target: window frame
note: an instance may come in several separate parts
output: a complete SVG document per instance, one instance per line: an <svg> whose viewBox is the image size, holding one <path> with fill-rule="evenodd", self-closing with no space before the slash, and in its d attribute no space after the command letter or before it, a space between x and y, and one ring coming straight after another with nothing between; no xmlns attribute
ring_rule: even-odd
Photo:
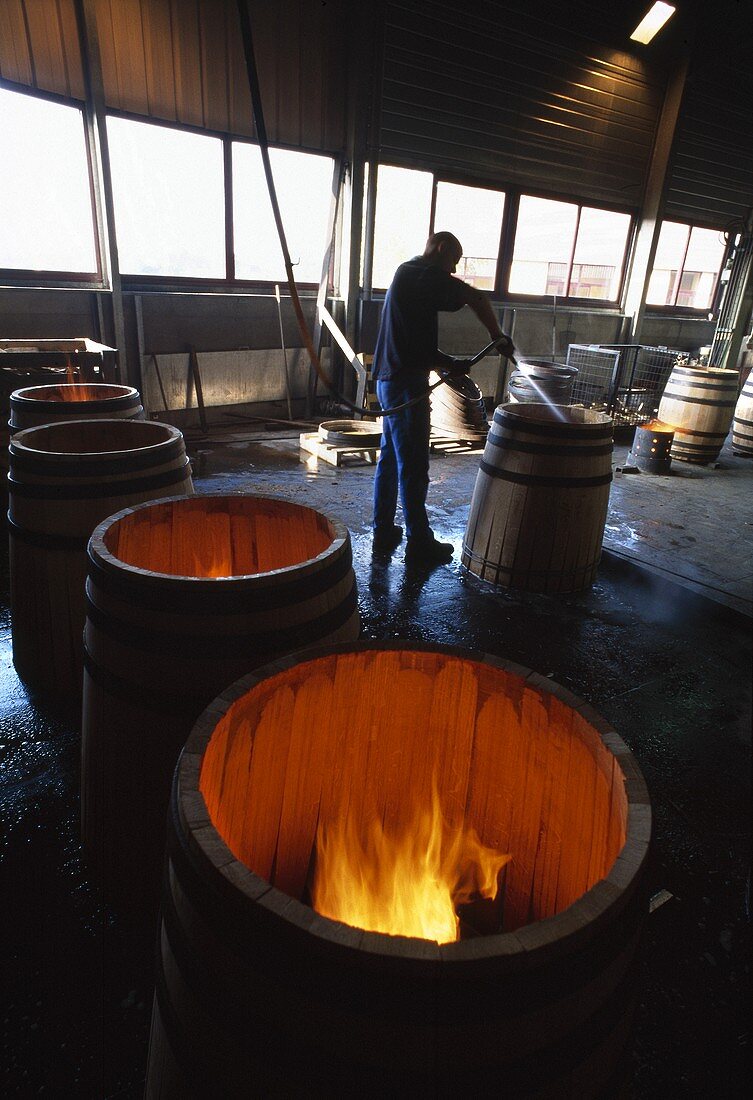
<svg viewBox="0 0 753 1100"><path fill-rule="evenodd" d="M96 268L94 272L83 272L67 269L12 268L0 266L0 281L9 285L21 288L53 288L98 290L109 289L105 276L99 227L98 208L95 186L95 177L87 115L87 107L85 101L33 88L0 77L0 89L78 110L80 114L86 160L86 168L89 187L89 200Z"/></svg>
<svg viewBox="0 0 753 1100"><path fill-rule="evenodd" d="M567 203L577 207L576 232L573 239L568 266L568 275L571 275L582 210L586 208L626 215L630 218L621 259L620 278L615 299L557 296L557 300L569 308L620 312L627 282L627 262L637 231L638 211L632 206L618 207L613 205L558 192L550 192L505 184L485 176L465 177L462 173L439 169L434 165L416 160L409 162L393 157L388 160L377 159L378 167L385 166L428 172L433 176L429 233L435 232L436 192L438 183L445 183L496 191L505 196L494 289L486 292L496 301L535 305L550 302L553 296L510 292L508 288L517 226L520 200L523 196ZM375 300L382 300L387 290L371 286L365 296ZM370 270L373 266L373 256L368 259Z"/></svg>
<svg viewBox="0 0 753 1100"><path fill-rule="evenodd" d="M259 142L247 136L144 116L121 110L108 109L106 115L180 131L217 138L222 142L223 159L225 276L212 278L199 276L147 275L119 273L123 291L134 292L158 289L175 292L205 289L216 292L237 290L261 294L273 292L275 284L282 285L282 279L257 280L240 278L235 273L235 260L233 214L232 143L259 146ZM279 143L269 143L269 149L280 149L317 156L325 156L336 162L339 154L330 151ZM296 286L306 292L319 290L319 282L305 282L296 280ZM333 266L331 262L327 289L332 290Z"/></svg>
<svg viewBox="0 0 753 1100"><path fill-rule="evenodd" d="M509 291L509 283L518 221L519 203L522 196L565 203L577 207L575 229L566 272L568 291L572 282L572 273L583 209L591 209L629 216L629 222L620 263L620 276L615 298L594 298L567 294L556 295L557 301L573 308L595 306L605 310L620 310L626 286L627 272L627 261L635 235L637 222L636 210L628 207L619 208L607 203L575 198L571 195L519 188L516 188L514 221L510 228L509 255L499 289L500 296L515 303L526 303L549 302L556 296L549 294L536 295Z"/></svg>
<svg viewBox="0 0 753 1100"><path fill-rule="evenodd" d="M468 179L458 175L434 171L433 178L431 213L429 234L436 231L435 220L437 193L437 186L441 183L453 184L457 186L470 187L497 192L503 197L503 207L496 261L493 290L483 292L496 296L500 296L501 277L503 269L503 250L508 230L509 212L512 201L511 189L500 187L498 182L477 177ZM517 199L514 207L517 214Z"/></svg>
<svg viewBox="0 0 753 1100"><path fill-rule="evenodd" d="M711 230L723 236L727 231L722 227L679 221L672 217L661 217L658 233L665 222L671 222L688 227L689 230L682 257L682 266L679 270L674 297L676 304L645 303L646 312L660 317L678 315L690 318L706 319L709 314L716 315L720 307L723 290L721 275L724 270L732 248L732 242L728 234L719 268L716 274L710 297L709 307L684 306L677 303L686 258L688 253L692 231L694 228ZM653 264L647 276L649 282L655 268Z"/></svg>

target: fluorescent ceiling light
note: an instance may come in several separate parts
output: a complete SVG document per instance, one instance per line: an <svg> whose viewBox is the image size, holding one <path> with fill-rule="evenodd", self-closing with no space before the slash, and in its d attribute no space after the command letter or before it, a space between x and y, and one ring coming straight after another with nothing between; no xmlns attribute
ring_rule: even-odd
<svg viewBox="0 0 753 1100"><path fill-rule="evenodd" d="M674 6L657 0L631 35L631 39L644 44L648 44L676 10Z"/></svg>

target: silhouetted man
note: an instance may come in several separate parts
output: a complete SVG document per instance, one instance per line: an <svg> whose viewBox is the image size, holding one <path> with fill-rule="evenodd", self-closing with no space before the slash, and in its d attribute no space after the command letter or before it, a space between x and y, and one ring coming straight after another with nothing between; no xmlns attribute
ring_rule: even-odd
<svg viewBox="0 0 753 1100"><path fill-rule="evenodd" d="M468 372L469 360L451 357L438 349L438 311L457 311L467 304L475 312L493 340L502 339L501 351L512 355L512 341L502 333L487 295L453 276L462 254L462 245L452 233L438 232L430 236L423 254L399 265L386 296L372 365L378 400L383 409L408 405L384 418L380 457L374 477L373 552L390 553L402 539L402 528L394 524L399 490L406 530L406 561L419 561L431 564L450 562L453 551L452 544L437 541L429 524L425 506L429 480L430 405L428 390L431 369L458 377Z"/></svg>

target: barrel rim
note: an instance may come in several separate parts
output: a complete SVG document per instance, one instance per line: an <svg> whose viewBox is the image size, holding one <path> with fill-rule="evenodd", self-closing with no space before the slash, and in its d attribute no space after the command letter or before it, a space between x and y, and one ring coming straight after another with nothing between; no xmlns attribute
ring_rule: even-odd
<svg viewBox="0 0 753 1100"><path fill-rule="evenodd" d="M104 418L90 418L76 420L69 420L56 423L48 423L31 426L18 431L10 440L9 449L11 455L15 453L38 456L54 461L56 458L70 462L72 456L81 461L101 461L106 457L111 461L121 457L125 458L137 452L155 451L169 443L177 442L183 438L182 432L172 425L160 421ZM25 438L32 433L66 430L82 425L85 432L103 431L109 425L127 432L144 432L148 434L155 429L162 429L163 437L153 443L148 443L124 450L72 451L46 451L28 445ZM126 425L134 425L133 429Z"/></svg>
<svg viewBox="0 0 753 1100"><path fill-rule="evenodd" d="M503 417L512 417L524 424L531 422L549 427L577 428L579 430L601 431L613 425L613 418L601 410L588 409L578 406L550 404L543 402L506 402L495 407L494 416L498 413ZM568 413L581 412L589 414L589 418L581 421L558 419L553 413L554 409L564 411Z"/></svg>
<svg viewBox="0 0 753 1100"><path fill-rule="evenodd" d="M270 663L237 680L210 703L196 721L179 758L174 774L172 795L193 850L210 874L218 875L249 902L264 907L269 915L334 946L400 960L435 960L459 965L493 958L496 964L514 971L522 965L537 965L543 957L568 952L591 939L608 919L618 916L638 888L638 877L648 858L652 832L652 813L647 787L635 758L619 735L590 705L560 685L517 663L462 647L398 640L369 640L312 647ZM315 910L280 890L235 857L212 822L199 785L202 758L218 721L235 701L262 682L297 665L340 654L405 649L457 657L513 673L541 693L552 695L580 714L595 731L612 754L623 775L627 805L626 840L608 874L571 905L555 915L507 932L441 945L431 941L366 931L320 915Z"/></svg>
<svg viewBox="0 0 753 1100"><path fill-rule="evenodd" d="M35 397L34 394L43 391L71 389L79 387L98 388L121 391L107 397L103 395L79 403L88 405L98 402L137 398L140 403L140 393L135 387L107 382L79 382L75 383L53 383L41 385L22 387L12 392L10 396L10 402L18 402L30 405L39 405L53 412L49 407L54 404L73 404L73 402L57 402L41 397Z"/></svg>
<svg viewBox="0 0 753 1100"><path fill-rule="evenodd" d="M88 557L106 573L135 575L146 584L172 585L177 586L189 583L223 589L236 588L241 581L252 582L259 587L274 585L282 578L293 576L298 577L328 560L339 555L350 540L349 531L342 521L309 506L275 496L258 493L200 493L190 497L180 494L151 500L124 508L101 521L92 533L88 543ZM249 498L272 501L314 512L324 517L336 533L332 541L320 554L291 565L263 572L219 577L207 577L159 572L132 565L115 556L106 546L105 536L109 527L135 512L170 503L203 500L240 500Z"/></svg>

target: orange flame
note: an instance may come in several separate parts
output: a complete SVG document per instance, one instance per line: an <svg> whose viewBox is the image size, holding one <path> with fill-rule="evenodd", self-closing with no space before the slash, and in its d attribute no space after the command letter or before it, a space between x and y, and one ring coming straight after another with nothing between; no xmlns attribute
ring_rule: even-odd
<svg viewBox="0 0 753 1100"><path fill-rule="evenodd" d="M206 560L200 554L195 554L193 568L185 575L207 578L228 578L234 576L233 567L227 559L219 556Z"/></svg>
<svg viewBox="0 0 753 1100"><path fill-rule="evenodd" d="M443 943L459 940L460 926L455 907L478 898L496 898L499 872L511 857L483 846L473 828L451 829L445 822L435 787L430 810L417 810L398 834L388 835L378 818L371 821L364 845L354 821L338 822L317 834L316 874L312 889L312 906L322 915L365 930L425 939Z"/></svg>

